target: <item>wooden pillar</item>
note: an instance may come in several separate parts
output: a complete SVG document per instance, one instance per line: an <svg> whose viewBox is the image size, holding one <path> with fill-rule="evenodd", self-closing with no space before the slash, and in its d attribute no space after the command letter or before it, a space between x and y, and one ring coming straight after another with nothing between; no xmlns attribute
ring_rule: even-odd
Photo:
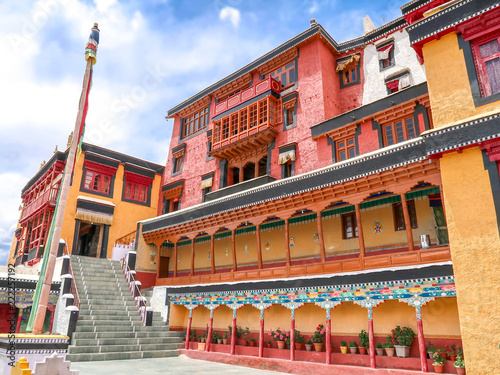
<svg viewBox="0 0 500 375"><path fill-rule="evenodd" d="M185 347L186 350L189 349L189 341L191 328L192 320L192 316L193 310L191 309L189 309L189 316L187 330L186 332Z"/></svg>
<svg viewBox="0 0 500 375"><path fill-rule="evenodd" d="M254 171L254 178L258 178L259 176L259 160L256 159L254 165L255 166Z"/></svg>
<svg viewBox="0 0 500 375"><path fill-rule="evenodd" d="M256 232L257 248L258 264L258 268L261 269L262 269L263 265L262 260L261 238L260 237L260 224L257 224L256 227Z"/></svg>
<svg viewBox="0 0 500 375"><path fill-rule="evenodd" d="M195 239L194 237L191 241L191 276L194 276L194 265L195 259L194 261L195 255Z"/></svg>
<svg viewBox="0 0 500 375"><path fill-rule="evenodd" d="M358 232L358 236L360 251L360 258L363 258L365 255L365 249L363 232L362 225L360 209L359 203L355 203L355 211L357 226Z"/></svg>
<svg viewBox="0 0 500 375"><path fill-rule="evenodd" d="M212 234L211 237L211 248L210 252L211 258L211 273L214 274L215 274L215 255L214 240L215 234Z"/></svg>
<svg viewBox="0 0 500 375"><path fill-rule="evenodd" d="M321 215L321 211L317 211L317 226L319 241L321 259L322 263L326 261L326 256L324 242L323 232Z"/></svg>
<svg viewBox="0 0 500 375"><path fill-rule="evenodd" d="M427 354L426 352L425 343L425 339L423 331L423 327L421 313L421 307L419 306L415 306L417 322L418 340L419 350L421 365L421 371L424 372L428 372Z"/></svg>
<svg viewBox="0 0 500 375"><path fill-rule="evenodd" d="M295 313L295 309L292 309L291 312L291 321L290 340L290 360L293 361L295 360Z"/></svg>
<svg viewBox="0 0 500 375"><path fill-rule="evenodd" d="M290 245L289 240L289 218L286 218L285 221L285 244L286 260L287 266L290 266L291 264Z"/></svg>
<svg viewBox="0 0 500 375"><path fill-rule="evenodd" d="M414 246L412 230L410 217L409 214L408 207L405 194L401 194L402 207L405 225L406 232L407 236L408 248L409 252L414 250Z"/></svg>
<svg viewBox="0 0 500 375"><path fill-rule="evenodd" d="M236 336L236 309L233 309L232 329L231 336L231 347L230 354L233 355L235 354Z"/></svg>
<svg viewBox="0 0 500 375"><path fill-rule="evenodd" d="M331 311L328 307L326 310L326 338L325 342L326 348L326 364L329 365L331 364Z"/></svg>
<svg viewBox="0 0 500 375"><path fill-rule="evenodd" d="M55 310L55 306L49 306L48 309L51 313L50 321L49 332L52 333L53 324L54 320Z"/></svg>
<svg viewBox="0 0 500 375"><path fill-rule="evenodd" d="M368 323L369 343L370 367L374 369L376 368L375 346L374 337L373 321L372 316L372 309L370 306L368 309Z"/></svg>
<svg viewBox="0 0 500 375"><path fill-rule="evenodd" d="M174 277L177 277L178 263L178 242L176 242L174 248Z"/></svg>
<svg viewBox="0 0 500 375"><path fill-rule="evenodd" d="M235 236L235 229L233 229L232 232L232 249L233 267L233 271L237 272L237 262L236 253Z"/></svg>
<svg viewBox="0 0 500 375"><path fill-rule="evenodd" d="M259 342L259 357L263 358L264 342L264 309L261 309L260 312L260 323Z"/></svg>
<svg viewBox="0 0 500 375"><path fill-rule="evenodd" d="M20 329L20 327L22 319L23 308L18 308L18 315L17 320L15 333L19 333Z"/></svg>
<svg viewBox="0 0 500 375"><path fill-rule="evenodd" d="M208 331L207 339L205 349L206 352L209 352L212 340L213 321L213 316L214 310L212 309L210 309L210 317Z"/></svg>

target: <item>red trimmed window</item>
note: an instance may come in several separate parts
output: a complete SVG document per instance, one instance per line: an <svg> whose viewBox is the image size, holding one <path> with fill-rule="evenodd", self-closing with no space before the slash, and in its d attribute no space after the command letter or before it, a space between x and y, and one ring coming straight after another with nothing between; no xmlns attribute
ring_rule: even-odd
<svg viewBox="0 0 500 375"><path fill-rule="evenodd" d="M147 201L148 195L148 191L149 187L145 185L139 184L137 183L127 182L125 188L125 199L132 200L144 203L148 202Z"/></svg>
<svg viewBox="0 0 500 375"><path fill-rule="evenodd" d="M188 117L183 119L184 121L182 132L182 139L201 130L208 126L208 107L195 113Z"/></svg>
<svg viewBox="0 0 500 375"><path fill-rule="evenodd" d="M352 158L356 156L355 148L355 144L354 137L350 137L336 142L336 146L337 160L338 162L346 160Z"/></svg>
<svg viewBox="0 0 500 375"><path fill-rule="evenodd" d="M345 214L342 217L343 239L349 239L358 237L358 231L356 217L354 212L353 212Z"/></svg>
<svg viewBox="0 0 500 375"><path fill-rule="evenodd" d="M492 95L500 92L500 37L496 36L494 39L490 39L488 42L480 41L472 45L478 76L483 97Z"/></svg>
<svg viewBox="0 0 500 375"><path fill-rule="evenodd" d="M397 143L412 139L416 137L416 133L415 124L413 117L409 117L404 119L398 120L390 124L383 126L384 145L387 146Z"/></svg>
<svg viewBox="0 0 500 375"><path fill-rule="evenodd" d="M392 66L395 65L394 58L394 42L387 44L380 47L377 47L377 53L379 60L379 64L380 70L383 70Z"/></svg>
<svg viewBox="0 0 500 375"><path fill-rule="evenodd" d="M110 192L111 178L113 177L110 175L104 174L100 172L92 170L86 170L84 186L85 189L94 191L99 192L105 194L109 194Z"/></svg>

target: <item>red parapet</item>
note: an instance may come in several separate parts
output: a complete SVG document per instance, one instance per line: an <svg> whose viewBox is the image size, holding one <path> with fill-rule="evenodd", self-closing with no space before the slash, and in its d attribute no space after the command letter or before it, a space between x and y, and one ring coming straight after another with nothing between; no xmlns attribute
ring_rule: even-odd
<svg viewBox="0 0 500 375"><path fill-rule="evenodd" d="M255 84L249 88L245 89L234 95L226 99L215 105L214 112L212 117L218 116L226 111L239 105L270 90L271 90L279 94L281 90L281 83L277 81L271 77L269 77Z"/></svg>

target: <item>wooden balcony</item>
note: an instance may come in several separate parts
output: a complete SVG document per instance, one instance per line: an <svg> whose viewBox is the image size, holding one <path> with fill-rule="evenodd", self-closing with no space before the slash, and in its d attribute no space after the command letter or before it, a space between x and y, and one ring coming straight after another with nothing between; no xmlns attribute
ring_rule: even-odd
<svg viewBox="0 0 500 375"><path fill-rule="evenodd" d="M24 222L47 205L54 206L56 205L57 197L59 188L50 188L35 199L35 200L25 207L23 209L20 221L20 224Z"/></svg>
<svg viewBox="0 0 500 375"><path fill-rule="evenodd" d="M306 264L286 266L282 267L233 271L225 273L220 273L204 275L184 276L173 278L157 278L157 285L180 285L203 284L226 282L233 282L237 281L274 279L292 277L302 277L318 275L362 271L372 269L409 266L414 265L436 263L440 262L451 261L451 256L449 246L442 246L412 251L406 251L376 255L368 255L361 257Z"/></svg>

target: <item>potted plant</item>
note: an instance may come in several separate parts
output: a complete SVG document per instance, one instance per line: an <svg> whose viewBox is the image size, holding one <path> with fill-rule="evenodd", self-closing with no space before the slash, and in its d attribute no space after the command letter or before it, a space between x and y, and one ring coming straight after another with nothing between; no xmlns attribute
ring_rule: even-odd
<svg viewBox="0 0 500 375"><path fill-rule="evenodd" d="M271 348L272 346L272 342L273 341L269 340L267 342L267 348Z"/></svg>
<svg viewBox="0 0 500 375"><path fill-rule="evenodd" d="M226 345L228 340L228 335L230 334L226 331L224 334L223 338L222 339L223 344Z"/></svg>
<svg viewBox="0 0 500 375"><path fill-rule="evenodd" d="M215 339L217 344L222 344L222 335L220 333L217 333L213 334L213 336Z"/></svg>
<svg viewBox="0 0 500 375"><path fill-rule="evenodd" d="M393 344L396 350L396 355L399 357L409 357L410 350L412 342L415 336L415 334L411 328L407 327L402 327L398 326L391 331L390 339Z"/></svg>
<svg viewBox="0 0 500 375"><path fill-rule="evenodd" d="M284 349L285 347L285 340L286 342L288 338L288 334L287 332L283 330L283 331L278 327L276 331L271 331L269 335L277 342L278 348L279 349Z"/></svg>
<svg viewBox="0 0 500 375"><path fill-rule="evenodd" d="M196 330L191 330L189 339L191 340L189 341L196 342L198 337L196 334Z"/></svg>
<svg viewBox="0 0 500 375"><path fill-rule="evenodd" d="M441 349L440 349L435 352L434 351L433 357L434 361L432 364L436 373L442 373L443 371L444 363L448 362L446 361L441 354Z"/></svg>
<svg viewBox="0 0 500 375"><path fill-rule="evenodd" d="M383 356L384 354L384 348L382 344L383 343L376 343L375 347L376 353L379 356Z"/></svg>
<svg viewBox="0 0 500 375"><path fill-rule="evenodd" d="M306 351L311 351L312 349L313 344L311 339L307 339L309 340L306 340L306 345L305 343Z"/></svg>
<svg viewBox="0 0 500 375"><path fill-rule="evenodd" d="M356 342L356 341L352 340L354 341L350 341L348 346L349 346L350 353L352 354L356 354L358 346Z"/></svg>
<svg viewBox="0 0 500 375"><path fill-rule="evenodd" d="M323 339L326 335L326 331L323 324L319 324L316 329L312 336L312 341L314 345L315 349L315 351L319 352L323 350Z"/></svg>
<svg viewBox="0 0 500 375"><path fill-rule="evenodd" d="M365 331L367 330L362 330L358 337L360 341L360 345L359 348L360 354L365 354L367 353L367 349L369 346L369 337L367 332Z"/></svg>
<svg viewBox="0 0 500 375"><path fill-rule="evenodd" d="M457 354L456 359L454 363L454 366L457 372L457 375L465 375L465 364L463 354L463 352L459 346L457 349Z"/></svg>
<svg viewBox="0 0 500 375"><path fill-rule="evenodd" d="M394 344L389 340L387 340L383 345L384 348L387 356L389 357L393 357L395 355L395 351Z"/></svg>
<svg viewBox="0 0 500 375"><path fill-rule="evenodd" d="M256 340L253 338L251 338L248 340L249 346L254 347L256 344Z"/></svg>
<svg viewBox="0 0 500 375"><path fill-rule="evenodd" d="M436 348L434 344L432 344L429 340L428 345L426 345L426 351L428 355L429 359L433 359L433 355L436 350Z"/></svg>
<svg viewBox="0 0 500 375"><path fill-rule="evenodd" d="M347 354L347 348L348 350L347 342L343 340L340 343L340 349L342 354Z"/></svg>
<svg viewBox="0 0 500 375"><path fill-rule="evenodd" d="M304 337L300 332L299 330L295 330L294 333L295 349L297 350L301 350L303 349L304 341Z"/></svg>
<svg viewBox="0 0 500 375"><path fill-rule="evenodd" d="M448 358L452 361L454 362L456 360L457 354L456 356L457 347L455 345L451 345L451 349L447 351Z"/></svg>
<svg viewBox="0 0 500 375"><path fill-rule="evenodd" d="M239 340L239 345L246 346L247 346L247 338L250 332L249 329L249 327L245 327L245 329L244 330L241 326L237 326L236 331L236 337L241 340Z"/></svg>

